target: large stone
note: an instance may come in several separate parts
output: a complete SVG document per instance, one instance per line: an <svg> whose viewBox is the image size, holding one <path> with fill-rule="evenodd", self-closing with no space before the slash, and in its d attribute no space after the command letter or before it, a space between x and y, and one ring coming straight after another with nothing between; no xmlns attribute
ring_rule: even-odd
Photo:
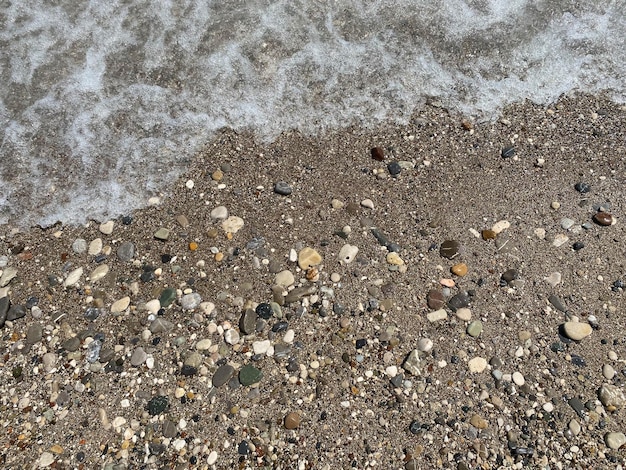
<svg viewBox="0 0 626 470"><path fill-rule="evenodd" d="M231 379L234 374L235 370L232 366L228 364L224 364L217 369L214 374L212 379L212 383L214 387L220 387L225 384Z"/></svg>
<svg viewBox="0 0 626 470"><path fill-rule="evenodd" d="M616 450L622 447L626 442L626 435L621 432L609 432L604 435L605 444L611 449Z"/></svg>
<svg viewBox="0 0 626 470"><path fill-rule="evenodd" d="M598 391L598 397L602 404L606 407L623 407L626 403L626 397L623 390L619 387L614 385L608 384L603 384Z"/></svg>
<svg viewBox="0 0 626 470"><path fill-rule="evenodd" d="M298 264L301 269L306 270L313 266L319 265L322 261L322 257L315 249L308 247L304 247L298 254Z"/></svg>
<svg viewBox="0 0 626 470"><path fill-rule="evenodd" d="M420 363L419 353L417 349L411 351L404 361L403 366L404 370L413 375L416 376L422 375L419 367Z"/></svg>
<svg viewBox="0 0 626 470"><path fill-rule="evenodd" d="M340 263L347 264L351 263L354 259L359 251L358 247L349 244L345 244L340 250L338 256Z"/></svg>
<svg viewBox="0 0 626 470"><path fill-rule="evenodd" d="M574 340L579 341L588 336L592 333L592 327L588 323L578 322L567 322L563 324L563 334L570 339Z"/></svg>

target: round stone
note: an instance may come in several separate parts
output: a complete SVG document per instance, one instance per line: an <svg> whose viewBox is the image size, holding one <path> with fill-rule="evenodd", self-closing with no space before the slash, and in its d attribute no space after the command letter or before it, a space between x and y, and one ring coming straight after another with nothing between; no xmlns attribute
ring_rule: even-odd
<svg viewBox="0 0 626 470"><path fill-rule="evenodd" d="M459 263L452 266L451 271L454 274L461 277L466 275L468 271L468 266L464 263Z"/></svg>
<svg viewBox="0 0 626 470"><path fill-rule="evenodd" d="M497 236L496 232L490 229L486 229L481 232L481 234L483 239L486 240L495 239Z"/></svg>
<svg viewBox="0 0 626 470"><path fill-rule="evenodd" d="M468 367L471 373L480 373L484 371L486 369L487 365L487 361L485 358L479 357L475 357L468 362Z"/></svg>
<svg viewBox="0 0 626 470"><path fill-rule="evenodd" d="M246 365L240 370L239 375L239 382L244 386L248 386L258 382L262 379L263 375L262 371L251 365Z"/></svg>
<svg viewBox="0 0 626 470"><path fill-rule="evenodd" d="M234 345L238 343L240 339L240 337L239 333L234 329L232 328L225 331L224 336L225 342L229 344Z"/></svg>
<svg viewBox="0 0 626 470"><path fill-rule="evenodd" d="M291 194L293 190L291 186L288 183L281 181L275 183L274 188L274 192L280 195L287 196Z"/></svg>
<svg viewBox="0 0 626 470"><path fill-rule="evenodd" d="M72 248L75 253L80 254L84 253L87 249L87 243L85 239L79 238L74 241L72 245Z"/></svg>
<svg viewBox="0 0 626 470"><path fill-rule="evenodd" d="M169 402L168 398L165 396L155 396L149 401L147 405L147 409L150 415L153 416L163 413L167 409Z"/></svg>
<svg viewBox="0 0 626 470"><path fill-rule="evenodd" d="M127 296L120 299L113 303L111 307L111 313L120 313L126 310L128 307L130 303L130 297Z"/></svg>
<svg viewBox="0 0 626 470"><path fill-rule="evenodd" d="M123 242L118 248L117 253L118 259L124 262L128 262L133 258L135 251L135 245L131 242Z"/></svg>
<svg viewBox="0 0 626 470"><path fill-rule="evenodd" d="M313 266L319 265L322 261L322 257L315 249L308 247L304 247L298 254L298 264L301 269L307 270Z"/></svg>
<svg viewBox="0 0 626 470"><path fill-rule="evenodd" d="M338 256L340 263L347 264L351 263L354 259L359 251L358 247L349 244L345 244L340 250Z"/></svg>
<svg viewBox="0 0 626 470"><path fill-rule="evenodd" d="M299 414L295 412L290 412L285 416L284 420L284 424L285 428L291 430L295 429L299 427L301 422L301 418Z"/></svg>
<svg viewBox="0 0 626 470"><path fill-rule="evenodd" d="M588 336L592 333L592 327L588 323L578 322L567 322L563 324L563 332L567 338L577 341L579 341Z"/></svg>
<svg viewBox="0 0 626 470"><path fill-rule="evenodd" d="M99 228L100 232L106 235L110 235L113 231L114 225L114 221L107 221L107 222L100 224Z"/></svg>
<svg viewBox="0 0 626 470"><path fill-rule="evenodd" d="M525 383L525 379L521 373L517 371L512 374L512 379L515 384L519 386L523 386Z"/></svg>
<svg viewBox="0 0 626 470"><path fill-rule="evenodd" d="M472 317L471 309L464 307L463 308L459 308L455 313L456 317L461 320L464 321L470 321Z"/></svg>
<svg viewBox="0 0 626 470"><path fill-rule="evenodd" d="M616 450L622 447L626 442L626 435L621 432L609 432L605 434L604 439L607 446L611 449Z"/></svg>
<svg viewBox="0 0 626 470"><path fill-rule="evenodd" d="M444 306L446 302L443 293L439 290L433 289L428 292L427 297L427 303L428 307L434 310L438 310Z"/></svg>
<svg viewBox="0 0 626 470"><path fill-rule="evenodd" d="M220 387L225 384L231 379L234 374L235 370L232 366L228 364L224 364L216 370L212 379L212 383L214 387Z"/></svg>
<svg viewBox="0 0 626 470"><path fill-rule="evenodd" d="M626 405L626 397L622 389L614 385L608 384L603 384L598 391L598 397L601 403L606 407L622 407Z"/></svg>
<svg viewBox="0 0 626 470"><path fill-rule="evenodd" d="M192 310L198 307L202 303L202 299L199 294L194 292L195 293L186 294L182 296L181 301L181 305L184 310Z"/></svg>
<svg viewBox="0 0 626 470"><path fill-rule="evenodd" d="M594 223L595 221L598 225L605 226L609 226L614 224L614 220L613 216L609 213L605 212L597 212L593 217Z"/></svg>
<svg viewBox="0 0 626 470"><path fill-rule="evenodd" d="M288 287L294 284L295 280L294 275L288 270L283 270L276 274L274 282L275 284L284 288Z"/></svg>
<svg viewBox="0 0 626 470"><path fill-rule="evenodd" d="M211 211L210 215L212 219L221 220L225 220L228 216L228 211L226 207L224 206L218 206Z"/></svg>
<svg viewBox="0 0 626 470"><path fill-rule="evenodd" d="M440 249L440 255L445 258L452 259L456 257L460 252L461 246L459 242L455 240L446 240L441 244Z"/></svg>
<svg viewBox="0 0 626 470"><path fill-rule="evenodd" d="M612 380L615 376L616 372L614 368L609 364L604 364L602 370L603 376L608 380Z"/></svg>
<svg viewBox="0 0 626 470"><path fill-rule="evenodd" d="M401 165L397 162L395 161L390 163L386 166L391 176L396 176L400 174L402 170L402 169Z"/></svg>
<svg viewBox="0 0 626 470"><path fill-rule="evenodd" d="M212 341L210 338L206 338L201 340L196 343L196 349L199 351L203 351L207 350L211 347L212 343Z"/></svg>
<svg viewBox="0 0 626 470"><path fill-rule="evenodd" d="M483 327L482 322L479 320L475 320L468 325L467 330L467 334L475 338L477 338L482 333Z"/></svg>

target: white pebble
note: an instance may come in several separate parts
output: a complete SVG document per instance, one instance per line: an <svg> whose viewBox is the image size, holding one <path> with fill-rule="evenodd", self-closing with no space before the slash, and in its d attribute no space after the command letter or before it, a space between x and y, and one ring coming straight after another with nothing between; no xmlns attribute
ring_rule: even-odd
<svg viewBox="0 0 626 470"><path fill-rule="evenodd" d="M193 180L188 180L185 184L185 186L189 189L193 189L193 188L195 184Z"/></svg>
<svg viewBox="0 0 626 470"><path fill-rule="evenodd" d="M370 199L365 199L360 202L361 206L372 209L374 208L374 204L372 200Z"/></svg>
<svg viewBox="0 0 626 470"><path fill-rule="evenodd" d="M519 386L521 386L525 384L525 379L521 373L517 371L512 374L512 379L515 384Z"/></svg>
<svg viewBox="0 0 626 470"><path fill-rule="evenodd" d="M288 329L290 330L287 330L283 338L283 342L289 344L293 343L295 336L295 331L292 329Z"/></svg>

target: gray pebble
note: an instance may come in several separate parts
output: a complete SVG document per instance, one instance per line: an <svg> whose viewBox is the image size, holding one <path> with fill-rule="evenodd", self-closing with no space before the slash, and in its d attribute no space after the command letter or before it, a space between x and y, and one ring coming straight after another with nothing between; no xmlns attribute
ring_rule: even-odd
<svg viewBox="0 0 626 470"><path fill-rule="evenodd" d="M163 437L168 438L172 438L176 437L177 433L177 429L176 424L169 420L164 420L163 424L162 425L162 431Z"/></svg>
<svg viewBox="0 0 626 470"><path fill-rule="evenodd" d="M75 253L80 254L84 253L87 249L87 243L85 239L79 238L74 241L72 245L72 249Z"/></svg>
<svg viewBox="0 0 626 470"><path fill-rule="evenodd" d="M212 381L214 387L220 387L225 384L233 377L235 370L232 366L228 364L224 364L217 369L214 374Z"/></svg>
<svg viewBox="0 0 626 470"><path fill-rule="evenodd" d="M68 339L61 344L62 348L66 350L66 351L73 352L77 351L80 346L80 339L77 335L73 337Z"/></svg>
<svg viewBox="0 0 626 470"><path fill-rule="evenodd" d="M42 340L43 330L43 326L39 323L34 323L29 326L27 331L26 340L27 343L32 345L37 343Z"/></svg>
<svg viewBox="0 0 626 470"><path fill-rule="evenodd" d="M280 195L282 195L286 196L291 194L292 193L292 189L290 185L285 182L281 181L275 183L274 188L274 192Z"/></svg>
<svg viewBox="0 0 626 470"><path fill-rule="evenodd" d="M133 257L135 252L135 245L131 242L124 242L118 247L117 254L118 257L121 261L126 262L130 261Z"/></svg>
<svg viewBox="0 0 626 470"><path fill-rule="evenodd" d="M174 328L174 325L170 322L161 318L156 318L150 325L150 331L153 333L163 333L169 331Z"/></svg>
<svg viewBox="0 0 626 470"><path fill-rule="evenodd" d="M466 291L462 291L457 294L451 298L448 302L448 307L455 312L461 308L467 307L470 303L470 296Z"/></svg>
<svg viewBox="0 0 626 470"><path fill-rule="evenodd" d="M141 365L145 362L147 358L147 354L142 347L137 347L139 348L136 348L132 355L130 360L131 364L135 367L137 367Z"/></svg>
<svg viewBox="0 0 626 470"><path fill-rule="evenodd" d="M184 310L192 310L198 307L202 301L201 296L197 293L191 293L182 296L181 301L181 305Z"/></svg>
<svg viewBox="0 0 626 470"><path fill-rule="evenodd" d="M257 315L255 311L251 309L246 309L242 315L240 319L239 325L241 332L247 335L251 334L255 332L256 328Z"/></svg>

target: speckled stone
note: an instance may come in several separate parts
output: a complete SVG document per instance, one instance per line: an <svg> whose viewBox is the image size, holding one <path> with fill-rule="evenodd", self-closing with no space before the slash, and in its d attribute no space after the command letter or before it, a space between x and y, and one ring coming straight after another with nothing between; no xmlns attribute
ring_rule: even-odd
<svg viewBox="0 0 626 470"><path fill-rule="evenodd" d="M602 404L606 407L612 406L617 407L623 407L626 403L626 397L623 390L619 387L609 384L603 384L598 391L598 397Z"/></svg>
<svg viewBox="0 0 626 470"><path fill-rule="evenodd" d="M255 367L251 365L246 365L240 370L239 375L239 382L244 386L248 386L257 383L261 380L263 376L263 372Z"/></svg>
<svg viewBox="0 0 626 470"><path fill-rule="evenodd" d="M123 242L118 248L116 253L119 260L124 262L128 262L133 258L135 251L135 245L131 242Z"/></svg>
<svg viewBox="0 0 626 470"><path fill-rule="evenodd" d="M422 375L419 366L420 364L419 353L417 349L411 351L406 358L402 366L404 370L413 375L416 376Z"/></svg>

